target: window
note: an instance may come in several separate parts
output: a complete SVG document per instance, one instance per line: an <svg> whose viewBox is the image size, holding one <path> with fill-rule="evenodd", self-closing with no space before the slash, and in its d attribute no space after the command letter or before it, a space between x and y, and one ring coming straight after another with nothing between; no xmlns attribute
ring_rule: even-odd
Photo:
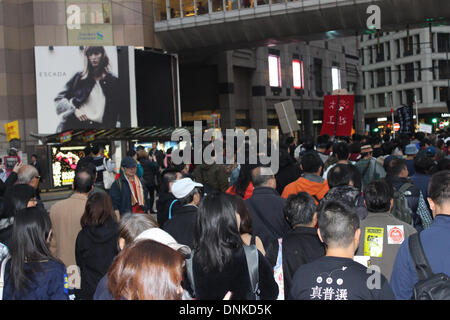
<svg viewBox="0 0 450 320"><path fill-rule="evenodd" d="M80 19L81 24L111 24L111 3L101 3L71 2L70 5L77 5L80 9Z"/></svg>
<svg viewBox="0 0 450 320"><path fill-rule="evenodd" d="M420 39L420 35L418 34L419 35L415 35L416 52L416 54L420 54L421 52L421 46Z"/></svg>
<svg viewBox="0 0 450 320"><path fill-rule="evenodd" d="M377 72L377 87L382 87L386 85L385 78L385 70L383 69L378 69Z"/></svg>
<svg viewBox="0 0 450 320"><path fill-rule="evenodd" d="M419 60L416 65L417 71L417 81L421 81L422 80L422 76L421 63Z"/></svg>
<svg viewBox="0 0 450 320"><path fill-rule="evenodd" d="M385 96L385 94L383 93L379 93L381 94L377 94L378 102L378 106L376 107L381 108L382 108L386 107Z"/></svg>
<svg viewBox="0 0 450 320"><path fill-rule="evenodd" d="M450 77L450 61L446 60L439 60L438 64L439 74L439 78L440 80L445 79L449 79Z"/></svg>
<svg viewBox="0 0 450 320"><path fill-rule="evenodd" d="M396 40L395 42L396 48L397 55L396 53L397 58L400 58L401 56L401 49L400 40Z"/></svg>
<svg viewBox="0 0 450 320"><path fill-rule="evenodd" d="M406 97L406 102L408 106L412 106L414 102L415 94L413 89L410 89L405 91Z"/></svg>
<svg viewBox="0 0 450 320"><path fill-rule="evenodd" d="M389 61L391 58L391 48L390 43L389 41L385 43L386 45L386 59Z"/></svg>
<svg viewBox="0 0 450 320"><path fill-rule="evenodd" d="M314 81L315 85L316 95L320 97L323 96L322 77L322 60L317 58L314 58Z"/></svg>
<svg viewBox="0 0 450 320"><path fill-rule="evenodd" d="M414 82L414 63L408 63L404 65L405 69L405 82Z"/></svg>
<svg viewBox="0 0 450 320"><path fill-rule="evenodd" d="M269 85L272 87L281 87L281 72L280 61L280 57L275 55L269 55L268 59L269 67Z"/></svg>
<svg viewBox="0 0 450 320"><path fill-rule="evenodd" d="M337 67L332 67L332 88L333 92L335 90L341 89L341 76L340 69Z"/></svg>
<svg viewBox="0 0 450 320"><path fill-rule="evenodd" d="M376 50L376 62L380 62L384 61L384 44L382 43L379 45L375 46Z"/></svg>
<svg viewBox="0 0 450 320"><path fill-rule="evenodd" d="M446 33L438 33L437 36L438 48L438 52L447 52L447 51L450 47L450 35Z"/></svg>
<svg viewBox="0 0 450 320"><path fill-rule="evenodd" d="M404 56L411 56L413 53L413 38L411 37L407 37L403 39L404 43Z"/></svg>
<svg viewBox="0 0 450 320"><path fill-rule="evenodd" d="M448 88L446 87L440 87L439 89L440 101L442 102L446 102L448 99Z"/></svg>
<svg viewBox="0 0 450 320"><path fill-rule="evenodd" d="M303 62L299 60L295 59L292 61L293 75L293 85L294 89L303 89L304 87L304 83L303 66Z"/></svg>

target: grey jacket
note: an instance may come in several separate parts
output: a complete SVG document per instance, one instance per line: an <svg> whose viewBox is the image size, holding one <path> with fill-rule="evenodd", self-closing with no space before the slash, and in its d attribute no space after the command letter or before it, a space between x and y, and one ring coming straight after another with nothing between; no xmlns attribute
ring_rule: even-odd
<svg viewBox="0 0 450 320"><path fill-rule="evenodd" d="M371 256L370 261L370 265L376 265L381 269L381 273L390 281L391 276L396 256L402 242L406 240L411 235L417 232L412 226L396 218L388 212L378 213L369 212L368 216L360 222L361 234L359 246L356 254L361 256L368 255L365 251L370 243L370 235L366 234L367 228L377 228L377 230L383 229L382 248L381 257L377 257ZM403 226L403 237L394 227ZM391 235L388 232L388 226L390 226ZM400 243L393 243L399 240L400 240ZM369 239L366 239L368 235Z"/></svg>

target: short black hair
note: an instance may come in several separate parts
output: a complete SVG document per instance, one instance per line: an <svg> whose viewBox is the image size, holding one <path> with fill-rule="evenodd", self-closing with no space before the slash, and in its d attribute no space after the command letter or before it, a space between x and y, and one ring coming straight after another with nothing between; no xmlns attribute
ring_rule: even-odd
<svg viewBox="0 0 450 320"><path fill-rule="evenodd" d="M74 190L81 193L86 193L90 192L94 183L94 179L92 176L91 171L87 168L82 168L75 174L74 183Z"/></svg>
<svg viewBox="0 0 450 320"><path fill-rule="evenodd" d="M391 199L393 199L394 190L393 190L392 186L383 179L373 181L366 185L364 189L364 199L366 203L366 206L369 212L386 212L390 211Z"/></svg>
<svg viewBox="0 0 450 320"><path fill-rule="evenodd" d="M428 197L432 199L436 204L440 206L445 202L450 202L450 170L445 170L435 173L431 178L428 187Z"/></svg>
<svg viewBox="0 0 450 320"><path fill-rule="evenodd" d="M406 162L404 159L398 158L393 158L388 164L386 172L387 176L392 177L394 177L399 176L402 171L405 167L407 168Z"/></svg>
<svg viewBox="0 0 450 320"><path fill-rule="evenodd" d="M82 170L83 170L90 173L94 180L95 178L97 173L95 164L90 159L86 158L83 158L78 161L77 166L75 170L75 175ZM81 161L85 159L87 160L83 161Z"/></svg>
<svg viewBox="0 0 450 320"><path fill-rule="evenodd" d="M431 170L434 164L434 162L432 158L425 156L419 156L414 159L414 166L415 170L417 173L426 174Z"/></svg>
<svg viewBox="0 0 450 320"><path fill-rule="evenodd" d="M360 228L360 221L358 215L355 210L342 201L332 200L327 201L321 201L318 212L318 223L319 229L323 242L329 247L348 247L351 243L353 241L356 230Z"/></svg>
<svg viewBox="0 0 450 320"><path fill-rule="evenodd" d="M329 186L331 188L339 186L342 186L349 185L352 180L353 176L353 172L349 166L350 165L344 164L336 164L335 166L330 169L328 173L326 178Z"/></svg>
<svg viewBox="0 0 450 320"><path fill-rule="evenodd" d="M317 207L314 200L308 193L304 192L299 192L301 193L291 195L288 197L284 206L283 211L286 218L291 226L292 227L299 224L303 225L307 225L311 223L315 214Z"/></svg>
<svg viewBox="0 0 450 320"><path fill-rule="evenodd" d="M320 169L318 168L323 167L323 163L321 159L317 153L315 152L308 152L302 156L301 159L301 165L303 169L304 172L309 173L315 173Z"/></svg>
<svg viewBox="0 0 450 320"><path fill-rule="evenodd" d="M341 143L336 143L333 147L333 154L335 154L338 160L347 160L350 152L348 144L344 142L339 142Z"/></svg>
<svg viewBox="0 0 450 320"><path fill-rule="evenodd" d="M96 155L100 152L101 149L104 149L104 146L101 144L95 144L92 149L92 153Z"/></svg>

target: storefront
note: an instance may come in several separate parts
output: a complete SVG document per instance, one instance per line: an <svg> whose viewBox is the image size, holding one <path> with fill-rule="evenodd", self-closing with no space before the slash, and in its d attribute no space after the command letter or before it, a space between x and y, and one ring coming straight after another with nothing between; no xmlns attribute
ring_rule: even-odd
<svg viewBox="0 0 450 320"><path fill-rule="evenodd" d="M165 152L170 148L176 145L176 142L170 140L175 128L165 128L152 127L148 128L138 128L95 130L74 130L70 133L46 135L32 134L32 136L40 140L42 144L37 146L33 152L37 154L41 164L43 180L42 187L43 191L64 188L71 188L73 182L75 169L79 160L85 156L85 149L87 145L92 145L98 143L105 145L105 155L113 158L116 164L117 170L122 158L127 151L139 145L143 146L147 149L151 149L153 141L158 143L157 148ZM193 128L184 128L186 129L193 134Z"/></svg>

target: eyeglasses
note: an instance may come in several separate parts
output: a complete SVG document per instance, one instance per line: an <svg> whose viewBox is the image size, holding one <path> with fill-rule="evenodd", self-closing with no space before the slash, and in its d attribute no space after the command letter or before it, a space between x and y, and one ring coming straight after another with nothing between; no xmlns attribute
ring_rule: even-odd
<svg viewBox="0 0 450 320"><path fill-rule="evenodd" d="M36 179L40 179L42 177L40 176L35 176Z"/></svg>

